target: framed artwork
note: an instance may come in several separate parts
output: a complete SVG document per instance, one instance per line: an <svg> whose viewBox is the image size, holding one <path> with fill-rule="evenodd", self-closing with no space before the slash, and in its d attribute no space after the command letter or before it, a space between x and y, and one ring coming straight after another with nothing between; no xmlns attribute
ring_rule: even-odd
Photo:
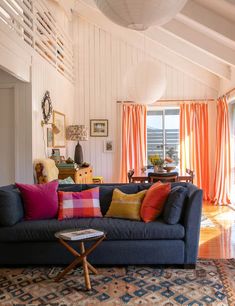
<svg viewBox="0 0 235 306"><path fill-rule="evenodd" d="M108 120L106 119L91 119L90 122L90 136L93 137L107 137L108 135Z"/></svg>
<svg viewBox="0 0 235 306"><path fill-rule="evenodd" d="M53 139L52 128L47 128L47 147L49 148L53 146Z"/></svg>
<svg viewBox="0 0 235 306"><path fill-rule="evenodd" d="M104 152L113 152L114 151L113 142L112 140L104 140Z"/></svg>
<svg viewBox="0 0 235 306"><path fill-rule="evenodd" d="M65 115L62 113L55 111L53 111L53 123L56 128L58 131L57 133L53 133L53 147L57 148L64 147L65 147Z"/></svg>

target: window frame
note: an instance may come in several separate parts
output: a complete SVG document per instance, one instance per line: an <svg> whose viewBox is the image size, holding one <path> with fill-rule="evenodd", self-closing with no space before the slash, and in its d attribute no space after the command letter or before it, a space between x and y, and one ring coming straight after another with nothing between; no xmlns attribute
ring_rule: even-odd
<svg viewBox="0 0 235 306"><path fill-rule="evenodd" d="M169 106L170 105L165 106L161 105L162 106L147 106L147 118L148 116L148 112L151 111L163 111L162 120L163 120L162 124L163 132L163 156L165 159L166 155L166 143L165 122L165 115L166 117L165 111L167 110L174 109L178 109L180 112L180 107L177 103L177 105L173 105ZM147 131L148 127L146 123L146 149L147 147L148 148L148 141ZM149 161L148 160L148 149L147 150L146 155L146 163L148 166ZM178 158L180 155L180 147L179 145L178 152ZM179 125L179 133L180 131L180 123Z"/></svg>

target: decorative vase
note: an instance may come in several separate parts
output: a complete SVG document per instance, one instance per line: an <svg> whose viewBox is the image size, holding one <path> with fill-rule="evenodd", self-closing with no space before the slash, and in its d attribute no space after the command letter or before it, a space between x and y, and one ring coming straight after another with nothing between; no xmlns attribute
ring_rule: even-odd
<svg viewBox="0 0 235 306"><path fill-rule="evenodd" d="M158 166L156 165L154 165L154 172L158 172Z"/></svg>
<svg viewBox="0 0 235 306"><path fill-rule="evenodd" d="M163 166L160 166L154 165L154 172L164 172Z"/></svg>

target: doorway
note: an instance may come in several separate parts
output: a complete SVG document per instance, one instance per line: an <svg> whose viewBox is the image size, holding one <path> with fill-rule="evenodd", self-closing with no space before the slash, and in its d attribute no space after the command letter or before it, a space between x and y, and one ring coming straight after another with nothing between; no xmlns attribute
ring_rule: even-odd
<svg viewBox="0 0 235 306"><path fill-rule="evenodd" d="M15 129L14 94L14 87L10 88L0 88L0 186L11 184L15 182Z"/></svg>

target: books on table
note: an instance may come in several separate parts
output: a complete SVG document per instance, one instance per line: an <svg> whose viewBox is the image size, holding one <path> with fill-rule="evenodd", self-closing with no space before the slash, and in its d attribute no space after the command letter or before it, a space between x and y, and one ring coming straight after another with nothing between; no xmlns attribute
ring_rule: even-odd
<svg viewBox="0 0 235 306"><path fill-rule="evenodd" d="M82 230L76 230L65 232L60 233L59 235L62 239L75 240L81 240L91 238L99 237L104 235L104 232L98 230L92 229L86 229Z"/></svg>

